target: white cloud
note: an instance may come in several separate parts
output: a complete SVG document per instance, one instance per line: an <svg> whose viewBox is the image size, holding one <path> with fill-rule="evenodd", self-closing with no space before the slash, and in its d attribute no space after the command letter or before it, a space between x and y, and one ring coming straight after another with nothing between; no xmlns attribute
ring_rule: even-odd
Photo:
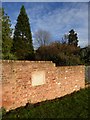
<svg viewBox="0 0 90 120"><path fill-rule="evenodd" d="M64 6L63 7L59 7L52 9L51 8L53 8L53 6L50 7L48 3L46 4L43 3L43 4L36 3L32 4L32 6L28 7L26 7L30 5L26 4L25 3L26 9L26 11L30 19L31 30L34 35L34 32L41 28L42 29L49 31L53 37L54 40L61 40L64 34L69 32L72 28L78 33L79 41L79 45L82 47L86 46L88 43L88 4L86 3L77 3L77 2L70 5L69 3L63 3ZM19 11L16 10L13 14L14 18L15 18L19 15ZM14 28L16 23L16 19L15 19L12 22L12 28Z"/></svg>
<svg viewBox="0 0 90 120"><path fill-rule="evenodd" d="M38 6L32 9L29 9L27 10L30 16L31 26L34 33L35 31L36 30L40 28L47 30L53 35L54 39L55 39L56 36L58 36L57 39L61 39L65 33L67 33L71 28L72 30L72 28L76 30L76 31L79 35L78 34L79 38L79 44L80 46L84 46L88 44L88 5L86 4L75 3L71 9L66 5L67 6L61 9L61 8L54 9L56 10L51 11L46 14L41 14L47 9L43 6Z"/></svg>

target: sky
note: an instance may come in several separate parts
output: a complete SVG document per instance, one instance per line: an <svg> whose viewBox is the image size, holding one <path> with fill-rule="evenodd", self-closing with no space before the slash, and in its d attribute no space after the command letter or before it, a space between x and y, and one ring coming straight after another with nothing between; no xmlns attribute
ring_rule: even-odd
<svg viewBox="0 0 90 120"><path fill-rule="evenodd" d="M13 0L13 2L89 2L89 0ZM12 0L1 0L4 2L12 2Z"/></svg>
<svg viewBox="0 0 90 120"><path fill-rule="evenodd" d="M18 15L19 15L21 6L24 5L29 18L29 20L33 37L33 39L34 40L34 34L38 29L42 29L47 31L51 34L52 38L52 41L60 41L64 35L64 34L68 34L71 29L73 29L77 32L79 41L79 45L82 47L84 47L88 45L88 2L3 2L2 5L4 7L5 11L10 17L11 22L12 26L10 27L14 28L16 24ZM33 40L33 42L35 46L35 40L34 42ZM83 1L85 0L81 0Z"/></svg>

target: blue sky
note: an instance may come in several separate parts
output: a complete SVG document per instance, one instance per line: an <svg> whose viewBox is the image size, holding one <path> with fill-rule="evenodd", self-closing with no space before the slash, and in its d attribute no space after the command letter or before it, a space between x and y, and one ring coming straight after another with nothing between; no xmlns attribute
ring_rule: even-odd
<svg viewBox="0 0 90 120"><path fill-rule="evenodd" d="M89 0L13 0L13 2L89 2ZM4 2L12 2L12 0L1 0Z"/></svg>
<svg viewBox="0 0 90 120"><path fill-rule="evenodd" d="M51 34L52 38L52 41L61 40L64 34L68 34L69 30L74 29L78 34L79 40L79 44L81 47L85 47L88 43L88 3L86 2L3 2L2 5L4 7L5 11L10 17L11 22L12 26L10 27L14 28L16 23L17 18L19 14L21 6L24 5L30 21L31 30L33 35L39 29L47 30Z"/></svg>

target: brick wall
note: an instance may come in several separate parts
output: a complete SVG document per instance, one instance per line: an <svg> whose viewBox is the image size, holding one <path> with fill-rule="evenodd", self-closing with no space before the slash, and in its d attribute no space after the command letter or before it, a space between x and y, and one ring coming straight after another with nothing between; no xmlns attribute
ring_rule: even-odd
<svg viewBox="0 0 90 120"><path fill-rule="evenodd" d="M11 109L14 109L18 107L26 105L26 103L30 102L31 103L35 103L43 101L52 99L66 95L71 93L74 91L80 90L80 88L84 88L85 86L85 67L83 66L71 66L55 67L55 64L50 61L2 61L2 101L2 105L7 111ZM42 85L33 86L32 84L32 80L40 80L44 79L43 77L45 77L45 81L44 82ZM45 75L41 75L42 73ZM35 76L34 74L36 74L36 76ZM33 76L33 74L34 75L34 79ZM35 73L37 73L38 71L38 74ZM39 75L40 72L40 76Z"/></svg>

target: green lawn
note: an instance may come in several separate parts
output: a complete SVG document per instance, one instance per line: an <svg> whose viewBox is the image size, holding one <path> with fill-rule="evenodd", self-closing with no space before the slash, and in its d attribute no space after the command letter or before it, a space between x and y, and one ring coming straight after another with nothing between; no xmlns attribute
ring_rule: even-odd
<svg viewBox="0 0 90 120"><path fill-rule="evenodd" d="M88 88L86 88L81 90L77 92L75 92L69 95L64 96L64 97L48 101L43 102L33 105L28 104L24 107L21 107L17 109L13 110L9 112L4 115L3 116L3 120L13 120L20 119L24 118L24 120L32 118L88 118L88 102L89 102L88 98L88 94L90 91L90 87Z"/></svg>

